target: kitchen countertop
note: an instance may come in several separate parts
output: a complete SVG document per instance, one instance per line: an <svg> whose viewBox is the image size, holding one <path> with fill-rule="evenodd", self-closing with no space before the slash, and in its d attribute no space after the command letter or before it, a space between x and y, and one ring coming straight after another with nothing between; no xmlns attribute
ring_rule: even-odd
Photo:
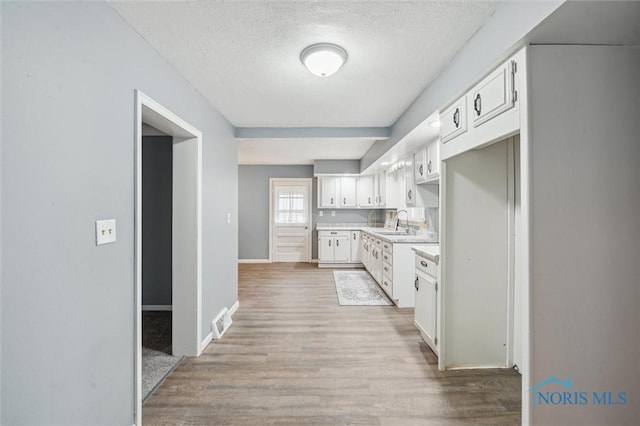
<svg viewBox="0 0 640 426"><path fill-rule="evenodd" d="M320 231L358 230L372 234L376 237L393 244L398 243L411 243L415 244L434 243L432 236L416 235L384 235L379 232L389 232L393 230L380 227L374 228L361 224L317 224L316 229Z"/></svg>
<svg viewBox="0 0 640 426"><path fill-rule="evenodd" d="M434 262L439 263L440 253L440 249L439 244L434 244L432 245L426 245L416 246L412 247L412 250L421 256L425 257L430 260Z"/></svg>

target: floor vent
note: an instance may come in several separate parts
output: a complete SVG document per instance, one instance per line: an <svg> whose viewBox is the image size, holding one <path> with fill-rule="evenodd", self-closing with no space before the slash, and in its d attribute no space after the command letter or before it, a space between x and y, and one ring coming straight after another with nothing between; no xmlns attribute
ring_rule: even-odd
<svg viewBox="0 0 640 426"><path fill-rule="evenodd" d="M212 331L214 340L219 340L229 327L232 323L232 319L230 314L227 308L224 308L212 322Z"/></svg>

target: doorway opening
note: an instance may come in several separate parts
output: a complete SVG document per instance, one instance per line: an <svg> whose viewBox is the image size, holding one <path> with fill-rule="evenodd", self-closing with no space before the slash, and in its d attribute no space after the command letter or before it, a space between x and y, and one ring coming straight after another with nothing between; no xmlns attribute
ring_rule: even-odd
<svg viewBox="0 0 640 426"><path fill-rule="evenodd" d="M135 358L134 366L135 397L135 424L141 424L142 412L142 338L143 270L148 278L162 281L160 287L150 292L145 290L145 297L159 304L148 304L149 311L170 311L170 356L198 356L201 351L202 235L202 133L136 89L135 96L136 101L135 116L136 131L135 142L136 152L135 179L136 183L135 208ZM160 205L143 202L150 183L143 185L144 166L149 167L149 162L143 162L143 130L150 127L167 136L163 140L166 145L160 148L165 161L156 167L168 166L166 156L170 156L170 170L162 170L163 178L155 192L169 189L171 194L166 194ZM163 247L143 247L154 243L154 239L161 241ZM163 144L159 140L146 140L147 145L153 142Z"/></svg>
<svg viewBox="0 0 640 426"><path fill-rule="evenodd" d="M271 178L270 183L269 254L270 262L310 262L311 258L312 212L311 200L312 178Z"/></svg>

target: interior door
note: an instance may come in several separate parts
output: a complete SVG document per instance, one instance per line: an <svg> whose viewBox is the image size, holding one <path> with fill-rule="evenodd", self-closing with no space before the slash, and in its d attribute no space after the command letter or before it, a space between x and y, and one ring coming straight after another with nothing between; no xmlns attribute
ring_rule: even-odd
<svg viewBox="0 0 640 426"><path fill-rule="evenodd" d="M280 180L272 180L272 242L271 253L273 262L309 262L311 258L311 217L310 213L311 179L284 179Z"/></svg>

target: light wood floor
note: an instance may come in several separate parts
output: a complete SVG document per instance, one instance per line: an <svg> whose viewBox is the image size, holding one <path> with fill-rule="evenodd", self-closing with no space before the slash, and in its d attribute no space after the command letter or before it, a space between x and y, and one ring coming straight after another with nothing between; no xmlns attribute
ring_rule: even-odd
<svg viewBox="0 0 640 426"><path fill-rule="evenodd" d="M510 370L483 370L439 372L435 356L421 339L413 324L413 310L384 306L338 306L332 271L305 264L242 264L239 269L239 309L233 317L233 324L220 341L211 343L201 357L186 359L143 406L143 422L147 424L257 425L268 424L301 425L381 425L520 424L520 375Z"/></svg>

